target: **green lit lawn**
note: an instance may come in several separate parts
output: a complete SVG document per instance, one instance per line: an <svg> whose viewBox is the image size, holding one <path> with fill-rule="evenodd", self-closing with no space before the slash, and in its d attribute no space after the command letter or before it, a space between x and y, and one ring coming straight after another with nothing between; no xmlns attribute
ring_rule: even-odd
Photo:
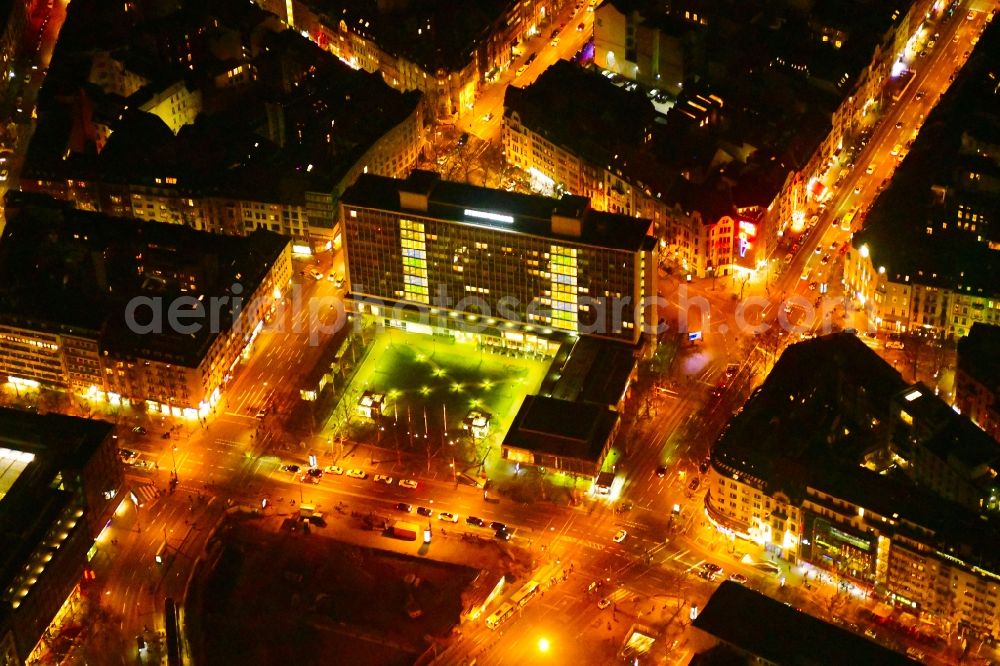
<svg viewBox="0 0 1000 666"><path fill-rule="evenodd" d="M405 424L408 409L413 432L424 432L424 415L426 407L427 429L433 437L440 437L445 409L449 435L460 433L466 414L473 408L492 414L491 440L505 432L525 396L537 392L551 362L499 355L480 350L474 343L460 343L447 336L434 336L387 329L378 333L367 356L354 377L347 394L352 410L363 390L382 392L387 395L386 417L396 416Z"/></svg>

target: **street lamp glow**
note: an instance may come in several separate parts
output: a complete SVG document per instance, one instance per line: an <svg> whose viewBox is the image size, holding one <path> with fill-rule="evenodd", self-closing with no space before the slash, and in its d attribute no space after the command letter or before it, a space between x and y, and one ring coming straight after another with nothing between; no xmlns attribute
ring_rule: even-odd
<svg viewBox="0 0 1000 666"><path fill-rule="evenodd" d="M547 653L550 648L550 643L548 639L543 637L539 639L538 644L538 650L543 653Z"/></svg>

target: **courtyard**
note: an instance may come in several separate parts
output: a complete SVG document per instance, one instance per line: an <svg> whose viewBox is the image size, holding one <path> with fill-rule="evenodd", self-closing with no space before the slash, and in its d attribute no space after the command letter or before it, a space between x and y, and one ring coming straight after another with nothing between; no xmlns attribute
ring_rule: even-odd
<svg viewBox="0 0 1000 666"><path fill-rule="evenodd" d="M538 391L551 365L551 359L479 344L476 340L461 341L450 335L414 333L387 327L377 332L362 362L324 430L329 433L346 431L351 439L373 441L384 447L440 454L467 463L494 462L499 454L499 443L525 397ZM483 436L475 438L463 423L472 410L489 415L489 432ZM358 402L366 392L383 397L378 411L369 418L359 412Z"/></svg>

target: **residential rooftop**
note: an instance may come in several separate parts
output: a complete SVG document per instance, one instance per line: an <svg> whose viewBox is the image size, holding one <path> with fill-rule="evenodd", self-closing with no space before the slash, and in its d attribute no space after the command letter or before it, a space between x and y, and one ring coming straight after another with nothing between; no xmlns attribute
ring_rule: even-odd
<svg viewBox="0 0 1000 666"><path fill-rule="evenodd" d="M219 332L211 330L205 310L214 298L225 299L219 313L221 332L232 327L234 286L239 284L242 299L251 297L290 241L274 232L256 230L244 238L202 232L183 226L112 217L74 209L70 204L47 197L10 191L7 195L7 223L0 244L0 321L10 325L99 337L102 351L196 367ZM204 325L191 335L173 331L163 316L163 333L147 334L130 330L125 315L127 303L136 297L159 298L165 305L180 297L197 298ZM135 320L145 323L151 315L138 309Z"/></svg>
<svg viewBox="0 0 1000 666"><path fill-rule="evenodd" d="M435 76L440 68L446 73L457 71L475 60L475 52L490 29L515 8L517 0L478 0L474 3L463 0L427 0L419 2L385 3L387 9L381 10L382 3L371 0L310 0L307 4L331 26L339 25L341 20L354 32L369 38L390 55L404 57Z"/></svg>
<svg viewBox="0 0 1000 666"><path fill-rule="evenodd" d="M414 170L406 180L363 174L344 192L341 202L345 209L356 207L404 213L473 226L486 226L490 228L597 247L637 252L648 245L651 221L645 219L592 210L586 198L566 195L560 199L515 193L443 180L433 172ZM579 220L579 235L555 229L554 217ZM415 195L421 200L426 196L426 209L409 207L403 204L401 193Z"/></svg>
<svg viewBox="0 0 1000 666"><path fill-rule="evenodd" d="M202 56L185 75L191 84L204 87L204 110L193 124L184 125L175 136L157 116L137 110L138 102L154 84L145 87L126 100L87 81L97 45L105 46L125 65L162 57L133 42L123 25L98 37L86 3L69 5L67 23L70 39L61 39L38 107L38 124L27 154L23 174L26 184L34 180L70 180L155 186L198 196L220 195L257 201L305 205L305 191L331 193L383 136L417 111L422 94L392 90L377 74L354 70L294 31L273 27L250 5L250 16L238 16L244 3L233 0L212 0L210 10L183 8L173 14L183 14L183 25L224 21L216 31L265 22L253 38L254 51L247 51L246 61L232 62L223 69L239 66L255 68L255 80L230 93L212 90L212 59ZM135 30L151 32L150 40L165 30L168 17L140 24ZM111 134L98 152L96 122L106 123ZM210 41L204 30L199 30L197 40ZM199 53L210 49L196 42L194 50Z"/></svg>
<svg viewBox="0 0 1000 666"><path fill-rule="evenodd" d="M560 457L598 462L606 444L619 418L618 414L605 405L565 400L537 395L530 395L525 398L504 439L504 445Z"/></svg>
<svg viewBox="0 0 1000 666"><path fill-rule="evenodd" d="M993 296L1000 292L1000 251L990 248L1000 242L1000 153L995 148L1000 142L1000 107L995 78L1000 75L994 55L1000 48L1000 21L989 24L965 66L926 120L920 132L886 190L876 200L861 231L854 235L852 245L857 249L867 245L873 265L884 270L891 281L944 288L971 295ZM958 217L959 206L971 206L977 219Z"/></svg>
<svg viewBox="0 0 1000 666"><path fill-rule="evenodd" d="M967 374L996 394L1000 394L1000 326L990 325L977 322L972 326L968 335L958 341L958 349L957 360L959 370Z"/></svg>
<svg viewBox="0 0 1000 666"><path fill-rule="evenodd" d="M739 414L734 416L712 449L712 464L725 473L756 480L769 495L779 490L798 503L814 489L899 520L896 529L917 532L943 549L981 558L980 565L1000 566L994 554L1000 552L1000 524L967 508L941 498L907 478L901 471L888 470L883 474L860 467L869 454L887 447L895 432L890 426L901 410L906 412L919 444L950 464L959 464L966 470L995 469L1000 458L1000 446L972 423L949 408L934 392L921 384L907 385L895 370L853 334L839 333L794 344L786 349L760 388L750 397Z"/></svg>
<svg viewBox="0 0 1000 666"><path fill-rule="evenodd" d="M717 589L692 623L695 627L742 651L769 663L787 666L839 666L846 663L892 665L914 663L904 656L847 630L822 621L781 602L731 581L725 581Z"/></svg>

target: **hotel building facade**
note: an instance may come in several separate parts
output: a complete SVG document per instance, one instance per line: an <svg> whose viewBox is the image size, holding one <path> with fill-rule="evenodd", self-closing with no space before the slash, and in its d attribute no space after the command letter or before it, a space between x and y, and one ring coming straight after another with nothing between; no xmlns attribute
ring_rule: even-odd
<svg viewBox="0 0 1000 666"><path fill-rule="evenodd" d="M414 171L406 181L364 174L344 195L341 204L350 291L357 311L387 316L387 308L415 310L432 316L431 322L440 328L457 330L471 325L514 346L538 350L549 349L548 339L559 334L588 334L635 344L656 321L655 308L646 306L656 294L656 245L649 220L591 210L586 198L569 196L558 199L523 195L443 181L434 172ZM408 321L407 328L429 325Z"/></svg>

